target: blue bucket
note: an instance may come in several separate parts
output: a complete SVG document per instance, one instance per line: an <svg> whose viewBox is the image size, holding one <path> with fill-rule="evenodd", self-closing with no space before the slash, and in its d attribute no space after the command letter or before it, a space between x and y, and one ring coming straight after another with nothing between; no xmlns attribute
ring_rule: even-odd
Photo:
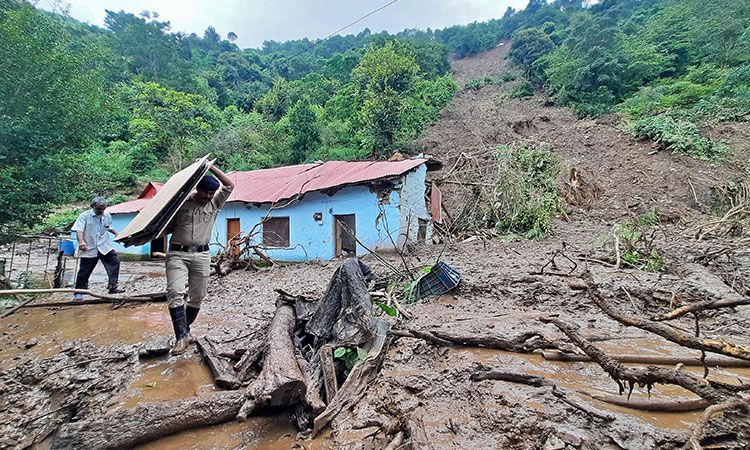
<svg viewBox="0 0 750 450"><path fill-rule="evenodd" d="M71 240L61 240L59 243L59 250L62 251L64 255L69 256L73 256L75 252L75 246L73 241Z"/></svg>

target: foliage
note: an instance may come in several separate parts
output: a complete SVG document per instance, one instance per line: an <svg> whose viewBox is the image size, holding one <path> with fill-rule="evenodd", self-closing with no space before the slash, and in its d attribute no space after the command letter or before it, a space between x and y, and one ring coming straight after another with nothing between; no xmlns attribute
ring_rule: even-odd
<svg viewBox="0 0 750 450"><path fill-rule="evenodd" d="M102 71L98 63L104 56L105 50L89 40L76 41L60 19L40 14L28 4L22 3L15 8L2 10L0 21L0 93L0 164L0 230L7 232L37 221L51 204L69 200L68 190L77 180L68 177L64 169L65 161L95 139L105 126L110 110L110 93L102 87Z"/></svg>
<svg viewBox="0 0 750 450"><path fill-rule="evenodd" d="M508 82L513 81L519 78L520 76L519 74L513 71L505 71L499 76L498 80L500 83L504 83Z"/></svg>
<svg viewBox="0 0 750 450"><path fill-rule="evenodd" d="M75 222L79 215L88 208L75 208L73 209L67 209L56 211L50 214L40 222L34 225L30 230L31 232L36 233L48 232L61 233Z"/></svg>
<svg viewBox="0 0 750 450"><path fill-rule="evenodd" d="M304 98L297 103L291 111L289 115L290 125L292 132L292 138L290 158L290 162L294 164L303 162L309 154L312 154L320 143L320 137L316 121L316 116L311 108L308 99Z"/></svg>
<svg viewBox="0 0 750 450"><path fill-rule="evenodd" d="M481 88L482 84L482 80L476 79L471 79L473 80L468 80L464 85L464 89L469 90L478 90Z"/></svg>
<svg viewBox="0 0 750 450"><path fill-rule="evenodd" d="M521 82L514 84L508 92L507 95L508 98L519 98L533 96L534 94L534 89L532 83L527 80L522 80Z"/></svg>
<svg viewBox="0 0 750 450"><path fill-rule="evenodd" d="M600 236L594 242L594 247L603 248L612 252L611 261L616 262L618 255L614 252L618 251L621 264L641 270L652 272L660 272L665 270L665 263L663 259L652 245L653 237L653 232L648 233L650 229L659 223L658 217L653 210L649 210L634 220L628 220L614 226L611 232Z"/></svg>
<svg viewBox="0 0 750 450"><path fill-rule="evenodd" d="M498 163L492 187L481 192L471 217L472 224L478 228L492 227L502 232L521 234L529 238L541 238L547 236L552 229L556 215L561 206L554 183L559 167L557 159L551 151L543 148L530 148L521 143L514 143L509 145L499 147L497 153Z"/></svg>
<svg viewBox="0 0 750 450"><path fill-rule="evenodd" d="M548 35L544 32L535 28L530 28L518 32L513 38L512 44L507 56L516 64L523 69L527 75L531 75L532 71L533 63L543 56L549 53L554 49L555 45Z"/></svg>
<svg viewBox="0 0 750 450"><path fill-rule="evenodd" d="M367 356L367 352L359 346L353 348L349 347L339 347L334 350L333 355L334 359L340 359L344 364L346 369L343 373L347 376L357 362L365 360Z"/></svg>
<svg viewBox="0 0 750 450"><path fill-rule="evenodd" d="M218 122L218 111L199 95L170 90L155 83L140 83L135 85L136 89L135 104L129 127L134 140L142 150L161 157L168 156L175 170L181 170L184 162L192 162L188 144L192 141L209 135Z"/></svg>
<svg viewBox="0 0 750 450"><path fill-rule="evenodd" d="M701 159L722 159L728 152L726 145L720 142L713 142L699 134L698 126L683 119L665 113L639 120L633 125L631 133L634 137L647 138L655 142L659 148Z"/></svg>

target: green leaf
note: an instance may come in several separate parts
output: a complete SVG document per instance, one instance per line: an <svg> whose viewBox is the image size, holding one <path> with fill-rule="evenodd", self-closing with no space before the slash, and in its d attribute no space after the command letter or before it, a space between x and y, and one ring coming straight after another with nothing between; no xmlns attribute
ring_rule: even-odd
<svg viewBox="0 0 750 450"><path fill-rule="evenodd" d="M357 347L357 355L359 360L365 360L368 354L368 352L363 349L359 347Z"/></svg>
<svg viewBox="0 0 750 450"><path fill-rule="evenodd" d="M375 304L379 306L386 314L392 316L396 316L397 312L397 310L393 307L391 307L381 302L375 302Z"/></svg>
<svg viewBox="0 0 750 450"><path fill-rule="evenodd" d="M346 354L347 350L345 347L340 347L335 349L333 354L335 358L341 358Z"/></svg>

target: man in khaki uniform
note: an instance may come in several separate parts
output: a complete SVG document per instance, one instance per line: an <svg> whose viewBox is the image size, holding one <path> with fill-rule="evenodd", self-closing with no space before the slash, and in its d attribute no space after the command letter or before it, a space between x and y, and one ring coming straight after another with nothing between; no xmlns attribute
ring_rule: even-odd
<svg viewBox="0 0 750 450"><path fill-rule="evenodd" d="M210 271L210 260L209 243L217 214L233 190L234 184L222 171L212 165L209 169L217 178L207 175L198 183L196 192L189 198L177 212L165 230L165 234L172 234L166 261L167 294L169 310L175 332L176 340L171 352L172 356L185 353L189 343L190 326L195 320L199 312L201 303L207 296L207 287ZM185 301L186 285L188 297L187 306Z"/></svg>

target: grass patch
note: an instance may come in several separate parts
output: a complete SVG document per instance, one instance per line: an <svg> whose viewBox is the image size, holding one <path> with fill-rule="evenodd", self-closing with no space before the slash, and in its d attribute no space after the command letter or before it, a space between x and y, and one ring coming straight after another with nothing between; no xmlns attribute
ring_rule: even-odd
<svg viewBox="0 0 750 450"><path fill-rule="evenodd" d="M611 232L598 236L594 243L594 247L605 249L611 253L610 262L616 263L619 250L620 265L650 272L663 272L666 267L663 259L653 245L654 235L652 228L659 224L659 218L654 210L650 209L634 220L628 220L614 226Z"/></svg>

